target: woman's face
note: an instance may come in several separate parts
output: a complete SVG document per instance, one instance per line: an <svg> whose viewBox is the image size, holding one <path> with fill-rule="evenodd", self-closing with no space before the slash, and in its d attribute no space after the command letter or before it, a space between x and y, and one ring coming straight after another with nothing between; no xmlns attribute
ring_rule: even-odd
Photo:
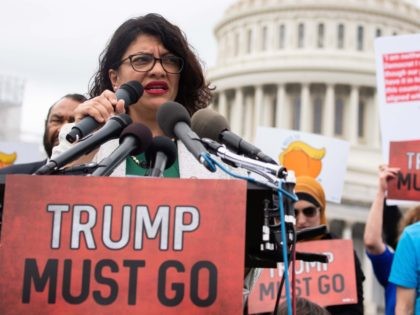
<svg viewBox="0 0 420 315"><path fill-rule="evenodd" d="M301 230L305 228L316 227L320 225L320 208L309 202L305 200L298 200L294 205L296 220L296 230Z"/></svg>
<svg viewBox="0 0 420 315"><path fill-rule="evenodd" d="M144 92L138 103L138 109L156 112L159 107L165 102L175 100L178 90L180 74L175 74L167 73L163 68L160 62L156 61L152 69L146 72L141 72L135 71L131 65L129 60L125 60L116 71L112 69L109 72L110 79L115 90L128 81L135 80L139 81L144 86ZM121 60L123 60L131 55L138 54L145 54L154 56L156 58L160 58L171 53L166 49L158 38L150 35L139 35L128 47Z"/></svg>

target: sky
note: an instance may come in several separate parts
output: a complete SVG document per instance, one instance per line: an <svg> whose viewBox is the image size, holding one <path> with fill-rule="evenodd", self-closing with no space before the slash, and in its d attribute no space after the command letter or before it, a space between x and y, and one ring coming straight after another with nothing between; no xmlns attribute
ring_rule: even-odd
<svg viewBox="0 0 420 315"><path fill-rule="evenodd" d="M87 93L89 80L97 68L99 55L118 26L129 18L153 12L160 14L181 28L207 69L215 64L217 44L214 34L214 27L221 19L225 11L235 0L213 0L209 1L177 0L143 1L125 0L113 1L105 0L76 0L68 1L46 0L2 0L0 7L0 76L15 76L25 81L21 127L23 141L40 142L43 129L43 123L49 106L66 93Z"/></svg>

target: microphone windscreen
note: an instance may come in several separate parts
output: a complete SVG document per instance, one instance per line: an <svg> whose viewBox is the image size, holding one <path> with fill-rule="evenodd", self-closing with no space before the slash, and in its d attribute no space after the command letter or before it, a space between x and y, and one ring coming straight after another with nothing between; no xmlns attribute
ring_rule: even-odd
<svg viewBox="0 0 420 315"><path fill-rule="evenodd" d="M224 117L215 111L209 108L208 108L198 110L192 117L191 120L191 126L193 131L197 133L200 138L208 138L216 141L220 140L219 136L224 130L229 130L229 126L228 122L225 117Z"/></svg>
<svg viewBox="0 0 420 315"><path fill-rule="evenodd" d="M178 103L177 102L169 101L160 106L157 112L157 120L160 128L161 128L165 135L172 138L176 136L174 132L175 125L180 122L185 122L189 127L191 124L191 119L189 114L185 107Z"/></svg>
<svg viewBox="0 0 420 315"><path fill-rule="evenodd" d="M177 155L177 149L176 145L169 137L163 136L157 136L153 138L152 143L146 151L145 154L146 160L149 166L151 161L155 159L156 153L160 151L160 152L164 153L167 158L166 165L166 169L170 167L175 162Z"/></svg>
<svg viewBox="0 0 420 315"><path fill-rule="evenodd" d="M136 103L143 94L144 90L143 86L137 81L133 80L121 85L119 89L116 92L116 96L118 100L122 98L125 102L125 106L128 106L133 104Z"/></svg>
<svg viewBox="0 0 420 315"><path fill-rule="evenodd" d="M135 155L142 153L151 145L153 137L151 132L149 128L141 123L132 123L123 130L120 136L119 141L121 145L125 138L129 136L134 137L137 141L137 148L130 154Z"/></svg>

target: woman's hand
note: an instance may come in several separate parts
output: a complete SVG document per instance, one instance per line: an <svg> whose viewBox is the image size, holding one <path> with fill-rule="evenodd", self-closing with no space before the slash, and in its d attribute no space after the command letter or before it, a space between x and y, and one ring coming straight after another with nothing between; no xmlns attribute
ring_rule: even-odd
<svg viewBox="0 0 420 315"><path fill-rule="evenodd" d="M84 102L77 106L75 110L75 122L78 122L86 116L90 116L100 123L104 123L111 117L116 114L125 113L124 100L117 100L115 93L109 90L105 90L102 94L98 96Z"/></svg>

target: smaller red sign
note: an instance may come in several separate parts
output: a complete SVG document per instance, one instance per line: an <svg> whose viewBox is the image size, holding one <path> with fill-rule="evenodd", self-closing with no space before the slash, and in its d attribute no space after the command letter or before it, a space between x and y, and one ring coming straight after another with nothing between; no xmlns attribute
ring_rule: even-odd
<svg viewBox="0 0 420 315"><path fill-rule="evenodd" d="M354 259L348 259L354 256L352 240L322 240L320 241L310 241L297 244L297 251L325 254L328 257L329 263L297 261L295 267L296 285L295 292L297 297L303 297L316 303L322 306L346 304L352 304L357 303L357 294ZM279 286L283 276L283 264L279 264L278 269L264 269L250 294L249 301L249 312L252 314L268 312L272 312L274 308ZM285 299L283 287L281 302ZM289 274L291 280L292 275Z"/></svg>
<svg viewBox="0 0 420 315"><path fill-rule="evenodd" d="M389 165L393 167L399 167L400 171L396 179L390 181L388 188L388 199L405 200L420 201L420 140L414 140L412 141L400 141L390 142L390 148Z"/></svg>

